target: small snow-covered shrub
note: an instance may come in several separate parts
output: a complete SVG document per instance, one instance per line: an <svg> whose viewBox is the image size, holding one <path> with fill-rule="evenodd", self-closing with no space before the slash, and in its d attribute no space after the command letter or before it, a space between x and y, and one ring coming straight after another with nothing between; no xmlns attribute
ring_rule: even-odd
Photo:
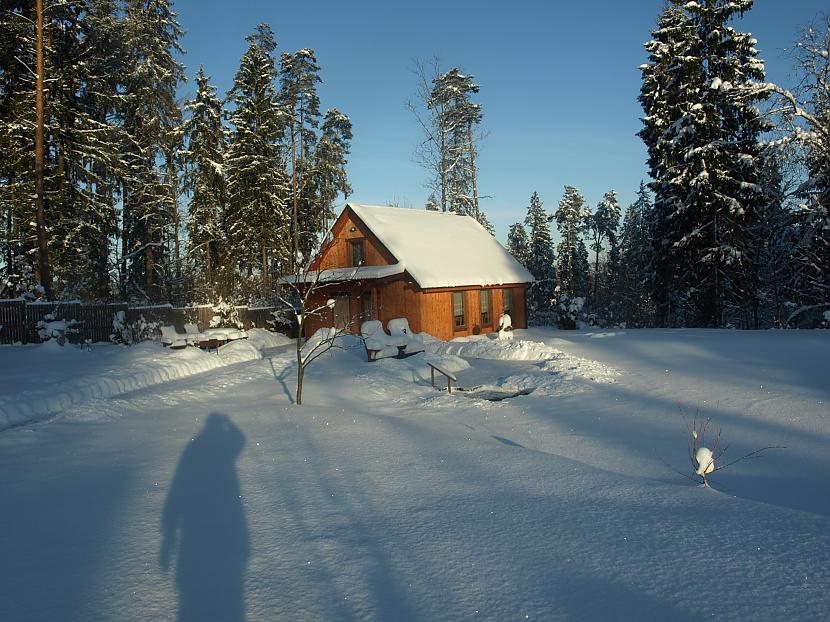
<svg viewBox="0 0 830 622"><path fill-rule="evenodd" d="M220 298L219 302L213 306L214 315L208 325L212 328L234 328L241 329L245 327L239 317L239 311L234 305Z"/></svg>
<svg viewBox="0 0 830 622"><path fill-rule="evenodd" d="M36 325L38 336L43 343L54 339L62 347L68 339L79 332L77 327L80 323L76 320L72 319L68 320L60 319L56 319L55 315L50 313L44 316Z"/></svg>
<svg viewBox="0 0 830 622"><path fill-rule="evenodd" d="M132 344L150 340L155 341L159 341L161 337L161 323L157 321L148 321L140 314L139 319L129 325L132 335Z"/></svg>
<svg viewBox="0 0 830 622"><path fill-rule="evenodd" d="M583 310L585 302L585 298L581 297L572 297L564 295L559 298L557 307L558 313L558 324L560 328L567 329L575 329L578 322L583 320Z"/></svg>
<svg viewBox="0 0 830 622"><path fill-rule="evenodd" d="M115 344L132 345L136 342L134 330L134 325L127 322L125 311L121 310L114 313L112 324L113 331L110 335L110 341ZM142 315L141 320L144 320Z"/></svg>
<svg viewBox="0 0 830 622"><path fill-rule="evenodd" d="M31 301L44 298L45 290L41 284L36 281L34 269L25 256L18 256L14 258L12 267L4 281L1 283L0 292L4 297L9 295Z"/></svg>

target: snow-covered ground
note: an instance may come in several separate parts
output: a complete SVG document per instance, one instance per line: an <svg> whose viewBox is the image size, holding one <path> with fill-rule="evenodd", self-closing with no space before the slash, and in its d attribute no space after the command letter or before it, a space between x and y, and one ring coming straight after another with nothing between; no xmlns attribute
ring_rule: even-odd
<svg viewBox="0 0 830 622"><path fill-rule="evenodd" d="M830 331L747 332L678 330L572 332L532 329L505 343L485 337L430 343L426 354L368 364L357 341L318 360L308 369L303 407L293 405L293 348L264 334L216 353L163 350L152 343L132 348L99 345L89 352L47 345L0 348L0 498L0 620L170 620L293 620L586 620L597 619L750 620L830 619L830 381ZM714 474L709 490L688 480L687 424L695 417L713 417L733 459L766 445L786 446ZM430 387L428 359L455 373L462 389L449 394Z"/></svg>

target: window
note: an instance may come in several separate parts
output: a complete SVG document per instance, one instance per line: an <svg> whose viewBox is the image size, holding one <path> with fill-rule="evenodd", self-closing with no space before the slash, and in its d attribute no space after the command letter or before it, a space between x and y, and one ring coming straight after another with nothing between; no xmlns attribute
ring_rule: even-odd
<svg viewBox="0 0 830 622"><path fill-rule="evenodd" d="M349 240L349 247L350 267L357 267L363 265L365 260L364 245L364 239L357 239L355 240Z"/></svg>
<svg viewBox="0 0 830 622"><path fill-rule="evenodd" d="M512 289L502 289L503 299L503 311L505 314L512 315Z"/></svg>
<svg viewBox="0 0 830 622"><path fill-rule="evenodd" d="M466 327L464 301L464 292L453 292L452 295L454 326L457 329Z"/></svg>
<svg viewBox="0 0 830 622"><path fill-rule="evenodd" d="M361 298L363 313L363 321L373 320L372 313L372 295L371 291L367 291L362 294Z"/></svg>
<svg viewBox="0 0 830 622"><path fill-rule="evenodd" d="M480 322L481 326L492 326L492 317L491 290L487 289L482 289L480 292L480 312L481 318Z"/></svg>

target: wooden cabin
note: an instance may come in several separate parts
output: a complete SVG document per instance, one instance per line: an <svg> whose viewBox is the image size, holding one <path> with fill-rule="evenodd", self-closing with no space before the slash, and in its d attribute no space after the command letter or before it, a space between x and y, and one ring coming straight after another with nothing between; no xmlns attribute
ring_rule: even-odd
<svg viewBox="0 0 830 622"><path fill-rule="evenodd" d="M472 217L433 211L353 204L348 204L337 219L314 266L330 284L315 292L318 305L332 298L335 306L319 320L308 319L305 325L306 338L323 326L344 327L351 321L353 332L358 333L361 321L380 319L385 326L390 319L406 317L413 332L424 332L443 340L464 336L498 331L498 319L503 312L509 312L514 328L527 328L526 290L534 278Z"/></svg>

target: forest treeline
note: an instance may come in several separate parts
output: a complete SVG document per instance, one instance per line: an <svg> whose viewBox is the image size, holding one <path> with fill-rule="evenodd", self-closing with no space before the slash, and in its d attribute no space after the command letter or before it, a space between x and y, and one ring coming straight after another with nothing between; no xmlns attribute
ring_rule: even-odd
<svg viewBox="0 0 830 622"><path fill-rule="evenodd" d="M195 80L195 97L181 103L176 97L186 78L180 59L182 30L169 0L14 0L4 3L0 19L0 261L3 274L0 296L59 299L148 301L188 303L230 299L246 303L272 299L274 280L304 260L331 218L336 197L351 193L345 170L352 134L350 118L333 107L322 113L317 91L321 71L312 49L277 54L275 36L266 23L250 35L229 93L220 96L201 66Z"/></svg>
<svg viewBox="0 0 830 622"><path fill-rule="evenodd" d="M732 327L830 326L830 21L826 16L807 28L792 48L797 82L791 90L766 81L764 63L758 56L757 41L733 25L753 4L752 0L668 1L646 47L639 101L643 109L643 128L639 134L647 148L651 182L640 185L636 200L622 215L614 192L608 192L593 210L576 188L567 185L556 209L546 214L537 193L532 195L525 220L510 227L508 249L537 277L528 297L532 321L574 327L579 321L602 325ZM560 240L554 250L549 222L554 221Z"/></svg>
<svg viewBox="0 0 830 622"><path fill-rule="evenodd" d="M265 23L250 34L230 91L220 95L202 67L195 77L195 96L181 103L176 97L186 79L180 59L182 30L168 0L8 0L0 18L0 297L198 303L225 300L247 304L275 300L278 279L306 260L334 218L335 202L351 193L346 169L353 129L348 116L332 107L323 113L317 93L321 70L312 49L277 53L276 37ZM753 0L668 0L646 45L639 98L650 179L640 184L635 203L622 208L611 190L593 207L570 185L549 212L534 192L524 220L511 226L506 246L536 277L527 297L535 323L658 326L760 327L830 325L830 20L821 16L793 45L794 82L789 88L768 82L755 40L737 27ZM441 72L436 59L415 66L416 98L409 104L424 134L415 156L427 173L427 208L468 214L494 232L481 206L477 162L484 110L475 100L481 86L457 67Z"/></svg>

